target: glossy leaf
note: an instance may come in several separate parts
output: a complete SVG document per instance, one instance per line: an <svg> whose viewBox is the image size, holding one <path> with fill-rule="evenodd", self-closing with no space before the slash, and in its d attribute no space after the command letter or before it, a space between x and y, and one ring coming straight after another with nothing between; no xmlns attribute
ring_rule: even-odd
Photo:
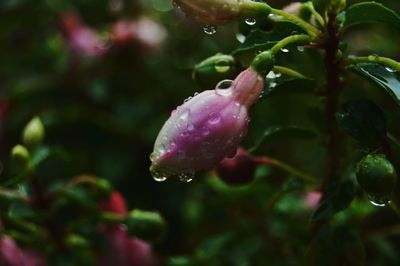
<svg viewBox="0 0 400 266"><path fill-rule="evenodd" d="M382 88L393 98L396 103L400 106L400 81L397 73L390 71L382 65L374 63L361 63L350 66L349 69L371 81L378 86Z"/></svg>
<svg viewBox="0 0 400 266"><path fill-rule="evenodd" d="M357 100L352 100L345 104L342 111L336 114L336 117L341 128L349 135L364 146L371 147L376 147L386 135L386 120L383 111L371 101L364 99Z"/></svg>
<svg viewBox="0 0 400 266"><path fill-rule="evenodd" d="M379 3L370 1L372 2L364 2L355 4L349 7L341 16L344 16L343 24L343 28L345 29L358 24L367 23L382 23L386 24L391 27L394 27L400 29L400 16L395 13L394 11L383 5Z"/></svg>
<svg viewBox="0 0 400 266"><path fill-rule="evenodd" d="M250 54L253 56L260 51L264 51L269 49L279 41L284 38L291 35L304 33L304 31L296 25L290 22L284 21L282 22L276 22L273 27L270 31L264 31L256 28L252 30L245 40L241 47L236 50L232 52L232 55L239 60L242 61L244 56Z"/></svg>

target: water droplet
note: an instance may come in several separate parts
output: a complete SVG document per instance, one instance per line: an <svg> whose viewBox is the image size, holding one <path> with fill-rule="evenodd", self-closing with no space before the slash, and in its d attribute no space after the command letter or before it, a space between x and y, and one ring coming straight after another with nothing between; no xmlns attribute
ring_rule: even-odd
<svg viewBox="0 0 400 266"><path fill-rule="evenodd" d="M184 100L184 104L185 103L192 99L194 97L191 96L187 98Z"/></svg>
<svg viewBox="0 0 400 266"><path fill-rule="evenodd" d="M266 78L271 79L275 79L277 76L277 74L273 71L272 70L267 74Z"/></svg>
<svg viewBox="0 0 400 266"><path fill-rule="evenodd" d="M205 127L203 127L201 133L203 136L207 136L211 133L210 132L209 128Z"/></svg>
<svg viewBox="0 0 400 266"><path fill-rule="evenodd" d="M396 70L390 67L386 66L385 68L388 72L392 73L396 72Z"/></svg>
<svg viewBox="0 0 400 266"><path fill-rule="evenodd" d="M196 96L200 93L197 92L195 92L193 96Z"/></svg>
<svg viewBox="0 0 400 266"><path fill-rule="evenodd" d="M180 115L179 118L184 121L186 121L188 119L189 115L189 110L188 109L184 110Z"/></svg>
<svg viewBox="0 0 400 266"><path fill-rule="evenodd" d="M246 20L245 18L245 23L248 25L252 26L256 24L256 19L252 18L247 18Z"/></svg>
<svg viewBox="0 0 400 266"><path fill-rule="evenodd" d="M163 182L167 180L168 176L167 174L166 176L166 174L159 171L153 170L150 171L152 176L155 181L159 182Z"/></svg>
<svg viewBox="0 0 400 266"><path fill-rule="evenodd" d="M212 112L214 113L209 114L209 116L208 123L212 125L218 124L221 120L221 118L220 114L216 113Z"/></svg>
<svg viewBox="0 0 400 266"><path fill-rule="evenodd" d="M180 181L186 183L188 183L192 181L194 177L194 171L190 171L188 172L182 173L178 176Z"/></svg>
<svg viewBox="0 0 400 266"><path fill-rule="evenodd" d="M189 131L193 131L194 130L194 126L193 123L189 122L187 126L187 128Z"/></svg>
<svg viewBox="0 0 400 266"><path fill-rule="evenodd" d="M151 153L149 157L151 162L155 161L157 156L156 155L154 152L152 153Z"/></svg>
<svg viewBox="0 0 400 266"><path fill-rule="evenodd" d="M220 60L216 62L214 68L218 73L224 73L230 70L230 63L228 61L224 60Z"/></svg>
<svg viewBox="0 0 400 266"><path fill-rule="evenodd" d="M232 80L227 79L219 82L216 86L215 90L216 94L223 96L228 96L232 94L232 90L230 89L232 84Z"/></svg>
<svg viewBox="0 0 400 266"><path fill-rule="evenodd" d="M379 207L383 207L390 203L390 200L388 198L384 197L380 197L372 195L368 195L368 200L375 206Z"/></svg>
<svg viewBox="0 0 400 266"><path fill-rule="evenodd" d="M289 51L289 49L285 48L281 48L280 50L285 53L288 53Z"/></svg>
<svg viewBox="0 0 400 266"><path fill-rule="evenodd" d="M212 35L216 33L217 29L216 30L216 26L212 25L205 25L203 28L204 33L209 34L207 35Z"/></svg>
<svg viewBox="0 0 400 266"><path fill-rule="evenodd" d="M244 43L246 39L246 36L242 34L238 33L236 34L236 38L240 43Z"/></svg>
<svg viewBox="0 0 400 266"><path fill-rule="evenodd" d="M270 82L269 84L269 88L273 88L277 86L277 83L275 82Z"/></svg>
<svg viewBox="0 0 400 266"><path fill-rule="evenodd" d="M305 50L304 46L298 46L297 49L299 52L304 52Z"/></svg>
<svg viewBox="0 0 400 266"><path fill-rule="evenodd" d="M180 8L179 4L175 1L172 1L172 6L175 8Z"/></svg>

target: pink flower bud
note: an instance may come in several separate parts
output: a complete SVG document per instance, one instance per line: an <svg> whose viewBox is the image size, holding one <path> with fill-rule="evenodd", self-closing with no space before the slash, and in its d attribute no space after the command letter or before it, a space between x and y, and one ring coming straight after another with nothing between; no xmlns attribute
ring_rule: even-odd
<svg viewBox="0 0 400 266"><path fill-rule="evenodd" d="M319 191L309 191L311 192L307 192L304 196L304 200L303 198L304 203L308 208L313 209L317 208L320 202L322 195L323 194Z"/></svg>
<svg viewBox="0 0 400 266"><path fill-rule="evenodd" d="M238 147L236 155L232 158L226 158L221 161L218 165L216 169L218 176L225 182L229 184L235 185L239 185L244 184L251 182L254 178L256 168L259 164L257 158L248 154L245 149Z"/></svg>
<svg viewBox="0 0 400 266"><path fill-rule="evenodd" d="M0 239L0 265L5 266L20 266L25 265L23 260L23 256L22 252L13 239L7 236L2 236Z"/></svg>
<svg viewBox="0 0 400 266"><path fill-rule="evenodd" d="M115 23L111 31L112 36L114 42L119 44L123 44L128 42L135 41L141 45L144 48L148 50L156 50L161 46L165 39L167 35L166 30L159 24L153 20L146 17L142 17L135 21L133 20L121 20Z"/></svg>
<svg viewBox="0 0 400 266"><path fill-rule="evenodd" d="M122 226L117 226L119 227L114 227L105 232L105 242L104 251L99 254L98 261L98 266L112 266L116 265L123 266L152 266L156 265L156 259L152 249L151 245L144 241L139 239L129 237L126 231Z"/></svg>
<svg viewBox="0 0 400 266"><path fill-rule="evenodd" d="M163 181L171 175L179 175L182 181L190 181L194 171L211 169L224 158L235 154L237 146L247 131L248 119L248 111L252 104L257 100L263 89L264 85L263 78L251 67L239 74L234 81L223 81L218 84L215 90L207 90L190 98L174 110L160 131L155 143L154 150L150 157L152 162L150 169L156 181Z"/></svg>
<svg viewBox="0 0 400 266"><path fill-rule="evenodd" d="M176 3L189 15L193 16L197 20L207 23L214 24L222 24L236 19L240 16L246 16L246 14L253 14L256 10L255 6L260 3L256 3L251 0L176 0Z"/></svg>
<svg viewBox="0 0 400 266"><path fill-rule="evenodd" d="M109 198L103 200L99 202L99 206L102 211L115 213L121 215L126 216L128 213L127 207L125 201L123 197L118 191L113 191L109 197Z"/></svg>
<svg viewBox="0 0 400 266"><path fill-rule="evenodd" d="M239 15L240 9L240 0L176 0L176 3L187 13L193 16L198 20L213 24L218 24L226 22L235 19Z"/></svg>

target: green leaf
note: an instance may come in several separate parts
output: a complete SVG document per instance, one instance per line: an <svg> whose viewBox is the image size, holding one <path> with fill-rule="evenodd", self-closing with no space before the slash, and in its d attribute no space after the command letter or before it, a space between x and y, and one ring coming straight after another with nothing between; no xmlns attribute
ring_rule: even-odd
<svg viewBox="0 0 400 266"><path fill-rule="evenodd" d="M341 128L344 131L362 145L368 147L376 148L381 142L386 135L386 120L383 111L377 105L367 99L351 100L345 104L342 111L336 114L336 117Z"/></svg>
<svg viewBox="0 0 400 266"><path fill-rule="evenodd" d="M326 219L338 212L342 211L348 207L352 201L355 195L356 187L353 181L349 180L344 180L337 182L332 182L329 186L326 193L325 197L316 211L313 216L313 220L321 220Z"/></svg>
<svg viewBox="0 0 400 266"><path fill-rule="evenodd" d="M293 34L297 34L306 33L296 25L290 22L286 21L275 22L273 28L269 31L264 31L260 29L253 29L247 37L241 47L231 53L235 58L243 63L246 55L250 55L252 58L258 51L264 51L269 49L279 41L284 38Z"/></svg>
<svg viewBox="0 0 400 266"><path fill-rule="evenodd" d="M373 2L361 2L363 3L358 3L351 6L344 12L340 16L344 16L343 27L345 29L358 24L365 23L383 23L396 28L400 29L400 17L392 10L379 3Z"/></svg>
<svg viewBox="0 0 400 266"><path fill-rule="evenodd" d="M371 81L378 86L382 88L393 98L396 103L400 106L400 81L398 77L398 74L388 70L383 66L379 64L373 63L359 63L349 67L349 69Z"/></svg>

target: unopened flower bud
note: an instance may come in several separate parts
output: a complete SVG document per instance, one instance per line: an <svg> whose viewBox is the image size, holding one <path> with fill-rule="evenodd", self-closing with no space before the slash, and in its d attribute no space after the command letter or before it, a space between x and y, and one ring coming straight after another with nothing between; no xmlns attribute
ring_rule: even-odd
<svg viewBox="0 0 400 266"><path fill-rule="evenodd" d="M250 155L242 148L238 148L236 155L232 158L226 158L221 161L218 165L216 169L218 175L222 180L228 184L237 185L246 184L251 182L254 178L255 171L258 164L256 158Z"/></svg>
<svg viewBox="0 0 400 266"><path fill-rule="evenodd" d="M23 143L29 148L33 148L40 144L43 140L45 135L45 131L44 127L40 118L36 116L25 126L22 137L23 139Z"/></svg>
<svg viewBox="0 0 400 266"><path fill-rule="evenodd" d="M111 193L111 194L108 198L103 200L99 202L99 206L102 211L109 212L125 216L126 215L128 214L127 206L123 197L118 191L115 191Z"/></svg>
<svg viewBox="0 0 400 266"><path fill-rule="evenodd" d="M193 79L203 88L213 88L220 81L226 79L230 79L234 77L238 74L238 67L234 58L230 55L225 55L219 53L215 55L206 59L198 64L194 68L193 75Z"/></svg>
<svg viewBox="0 0 400 266"><path fill-rule="evenodd" d="M21 250L17 245L13 239L7 236L1 236L0 239L0 265L9 266L14 266L25 265L23 261L23 255Z"/></svg>
<svg viewBox="0 0 400 266"><path fill-rule="evenodd" d="M156 212L144 211L136 209L131 211L128 216L125 222L128 228L128 233L144 240L157 242L163 238L166 232L166 225L165 221L161 215Z"/></svg>
<svg viewBox="0 0 400 266"><path fill-rule="evenodd" d="M198 20L206 23L215 24L221 24L232 21L240 17L251 17L261 10L267 14L269 13L270 8L267 4L263 3L254 2L250 0L176 0L176 3L188 14L192 16Z"/></svg>
<svg viewBox="0 0 400 266"><path fill-rule="evenodd" d="M11 156L17 165L24 169L29 165L30 157L29 151L22 145L18 145L14 146L11 152Z"/></svg>
<svg viewBox="0 0 400 266"><path fill-rule="evenodd" d="M379 198L385 198L390 199L396 184L397 179L397 175L395 170L392 164L386 159L384 155L380 154L369 154L362 158L356 167L356 174L357 180L362 189L371 197L376 199Z"/></svg>
<svg viewBox="0 0 400 266"><path fill-rule="evenodd" d="M247 132L249 108L256 102L264 87L264 80L254 69L249 68L238 75L234 81L223 81L218 84L215 90L206 90L186 101L173 112L160 131L155 143L154 150L150 157L152 162L150 169L156 181L163 181L170 176L177 175L184 181L189 181L190 176L197 170L207 170L212 168L225 157L234 156L237 146Z"/></svg>

